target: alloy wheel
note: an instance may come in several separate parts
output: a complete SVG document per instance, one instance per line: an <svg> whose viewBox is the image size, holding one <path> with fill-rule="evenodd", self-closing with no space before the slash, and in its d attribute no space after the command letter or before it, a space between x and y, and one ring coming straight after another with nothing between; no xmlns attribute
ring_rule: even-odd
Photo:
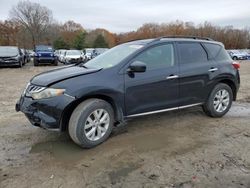
<svg viewBox="0 0 250 188"><path fill-rule="evenodd" d="M84 127L84 133L87 138L88 139L92 141L96 141L100 139L104 136L108 129L110 122L110 116L108 112L104 109L98 109L94 111L87 117Z"/></svg>
<svg viewBox="0 0 250 188"><path fill-rule="evenodd" d="M220 113L224 112L227 108L229 106L230 100L230 96L228 91L224 89L220 90L215 94L215 95L213 103L215 111L219 112Z"/></svg>

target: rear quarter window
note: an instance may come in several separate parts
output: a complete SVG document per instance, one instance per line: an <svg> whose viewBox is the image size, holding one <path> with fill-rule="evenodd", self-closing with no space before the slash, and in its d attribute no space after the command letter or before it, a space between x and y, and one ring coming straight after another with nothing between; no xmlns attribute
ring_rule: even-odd
<svg viewBox="0 0 250 188"><path fill-rule="evenodd" d="M200 43L196 42L183 42L179 43L178 44L178 45L180 61L181 64L198 63L204 62L208 61L208 57L206 52Z"/></svg>
<svg viewBox="0 0 250 188"><path fill-rule="evenodd" d="M215 59L217 61L226 61L231 60L231 58L229 54L227 52L221 45L208 43L205 43L203 44L208 51L209 53L210 58Z"/></svg>

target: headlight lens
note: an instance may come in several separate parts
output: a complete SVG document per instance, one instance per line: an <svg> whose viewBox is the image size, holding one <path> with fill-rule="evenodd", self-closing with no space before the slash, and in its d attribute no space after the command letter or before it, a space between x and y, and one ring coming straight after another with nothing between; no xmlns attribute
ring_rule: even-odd
<svg viewBox="0 0 250 188"><path fill-rule="evenodd" d="M32 92L30 93L32 98L35 99L44 99L58 96L62 95L65 91L65 89L57 89L51 88L47 88L43 90L38 92Z"/></svg>

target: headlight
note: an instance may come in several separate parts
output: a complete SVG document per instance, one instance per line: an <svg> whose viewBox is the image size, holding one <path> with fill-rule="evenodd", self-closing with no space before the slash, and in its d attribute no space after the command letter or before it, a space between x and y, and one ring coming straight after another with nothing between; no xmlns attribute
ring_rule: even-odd
<svg viewBox="0 0 250 188"><path fill-rule="evenodd" d="M13 58L18 61L19 60L19 56L17 54L17 56Z"/></svg>
<svg viewBox="0 0 250 188"><path fill-rule="evenodd" d="M42 99L54 97L62 95L65 91L65 89L57 89L51 88L47 88L43 90L38 92L32 92L30 93L32 98L35 99Z"/></svg>

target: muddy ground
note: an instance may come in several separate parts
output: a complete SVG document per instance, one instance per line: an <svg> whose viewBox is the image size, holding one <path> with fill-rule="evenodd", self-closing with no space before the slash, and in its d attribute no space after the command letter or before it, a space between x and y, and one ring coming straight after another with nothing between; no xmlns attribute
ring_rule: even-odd
<svg viewBox="0 0 250 188"><path fill-rule="evenodd" d="M103 144L93 149L85 150L75 145L66 134L51 132L31 126L22 113L15 113L14 106L26 84L32 76L43 71L55 68L51 66L33 67L30 63L21 69L15 68L0 68L0 187L16 188L37 187L75 188L80 187L126 187L130 188L139 187L219 187L250 187L250 61L243 61L241 65L241 78L242 82L238 97L238 101L234 103L229 113L223 118L215 119L205 116L200 107L165 113L138 118L131 120L127 126L119 131Z"/></svg>

